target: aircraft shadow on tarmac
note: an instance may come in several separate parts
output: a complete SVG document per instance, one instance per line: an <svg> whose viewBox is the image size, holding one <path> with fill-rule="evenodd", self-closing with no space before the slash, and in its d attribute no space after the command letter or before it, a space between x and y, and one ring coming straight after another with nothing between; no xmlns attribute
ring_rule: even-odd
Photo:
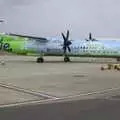
<svg viewBox="0 0 120 120"><path fill-rule="evenodd" d="M29 60L31 61L27 60L11 60L6 62L17 63L34 63L39 64L52 63L60 63L64 64L62 63L67 64L71 64L75 63L73 64L78 63L89 63L102 64L112 63L116 63L116 64L120 62L115 61L117 62L113 61L115 62L111 61L95 61L97 60L89 61L76 61L74 60L69 62L65 62L61 60L51 60L53 61L49 60L45 60L44 63L36 63L36 61Z"/></svg>

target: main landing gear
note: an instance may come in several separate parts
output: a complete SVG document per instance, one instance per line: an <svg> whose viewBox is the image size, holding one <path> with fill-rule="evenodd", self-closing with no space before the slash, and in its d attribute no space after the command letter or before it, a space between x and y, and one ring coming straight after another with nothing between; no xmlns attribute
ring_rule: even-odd
<svg viewBox="0 0 120 120"><path fill-rule="evenodd" d="M38 57L36 61L38 63L43 63L44 62L44 58L42 57ZM70 58L67 56L64 57L64 62L70 62Z"/></svg>
<svg viewBox="0 0 120 120"><path fill-rule="evenodd" d="M64 62L70 62L70 58L67 56L64 57Z"/></svg>
<svg viewBox="0 0 120 120"><path fill-rule="evenodd" d="M44 57L43 59L44 53L42 53L41 52L40 57L37 58L36 62L39 63L43 63L44 61Z"/></svg>
<svg viewBox="0 0 120 120"><path fill-rule="evenodd" d="M43 63L44 62L44 58L42 57L38 57L40 58L37 58L36 62L39 63Z"/></svg>
<svg viewBox="0 0 120 120"><path fill-rule="evenodd" d="M117 58L117 61L120 62L120 58Z"/></svg>
<svg viewBox="0 0 120 120"><path fill-rule="evenodd" d="M44 62L44 58L42 57L38 57L40 58L37 58L36 62L39 63L43 63Z"/></svg>

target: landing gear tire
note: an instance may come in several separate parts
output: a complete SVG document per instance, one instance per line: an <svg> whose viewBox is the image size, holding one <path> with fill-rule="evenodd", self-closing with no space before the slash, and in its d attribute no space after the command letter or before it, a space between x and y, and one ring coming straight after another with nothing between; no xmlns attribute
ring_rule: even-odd
<svg viewBox="0 0 120 120"><path fill-rule="evenodd" d="M116 60L120 62L120 58L116 58L118 59Z"/></svg>
<svg viewBox="0 0 120 120"><path fill-rule="evenodd" d="M35 62L39 63L43 63L44 61L45 60L41 57L36 59L38 60Z"/></svg>
<svg viewBox="0 0 120 120"><path fill-rule="evenodd" d="M70 62L70 58L68 57L64 57L64 62Z"/></svg>

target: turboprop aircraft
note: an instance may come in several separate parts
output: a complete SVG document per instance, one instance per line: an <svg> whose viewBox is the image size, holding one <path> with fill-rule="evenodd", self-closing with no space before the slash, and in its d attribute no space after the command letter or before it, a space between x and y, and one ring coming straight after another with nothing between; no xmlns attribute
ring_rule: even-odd
<svg viewBox="0 0 120 120"><path fill-rule="evenodd" d="M93 38L91 32L88 39L80 40L69 40L69 32L68 30L66 35L62 33L62 39L52 38L47 38L28 36L24 35L12 34L0 34L0 49L3 50L13 53L19 54L23 54L27 55L29 53L35 53L39 54L39 56L36 61L37 63L41 63L44 62L44 56L48 55L51 56L64 56L64 61L66 62L70 62L70 56L87 57L105 57L116 58L119 62L120 60L120 41L115 39L110 39L112 40L106 39L102 40L96 39Z"/></svg>

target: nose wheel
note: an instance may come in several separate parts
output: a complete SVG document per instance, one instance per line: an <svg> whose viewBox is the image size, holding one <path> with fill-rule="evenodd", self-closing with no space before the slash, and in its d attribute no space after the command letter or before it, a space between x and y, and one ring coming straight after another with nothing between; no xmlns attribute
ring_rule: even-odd
<svg viewBox="0 0 120 120"><path fill-rule="evenodd" d="M42 57L38 57L40 58L37 58L36 62L39 63L43 63L44 62L44 58Z"/></svg>

